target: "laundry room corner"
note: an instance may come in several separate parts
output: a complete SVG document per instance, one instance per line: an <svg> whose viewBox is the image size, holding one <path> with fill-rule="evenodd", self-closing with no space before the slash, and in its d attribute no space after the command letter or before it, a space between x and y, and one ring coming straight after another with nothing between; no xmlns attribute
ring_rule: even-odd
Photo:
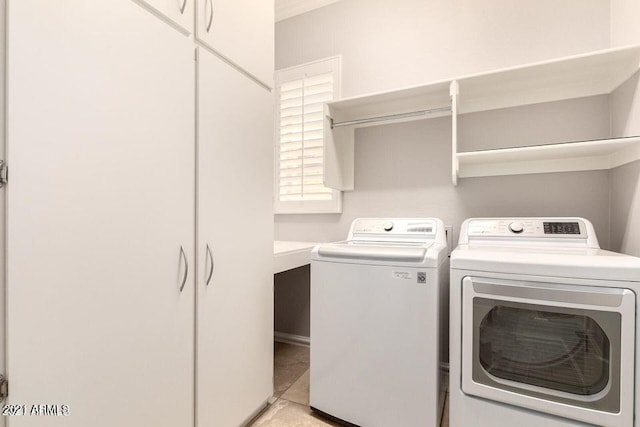
<svg viewBox="0 0 640 427"><path fill-rule="evenodd" d="M632 163L610 170L611 190L611 208L610 219L611 249L635 256L640 256L640 162L636 161ZM611 0L611 46L621 46L640 43L640 28L637 23L637 18L640 14L640 2L632 0ZM612 107L619 110L622 114L614 114L613 117L619 117L618 121L613 121L612 126L630 132L640 132L640 73L636 73L634 77L615 91L612 98Z"/></svg>

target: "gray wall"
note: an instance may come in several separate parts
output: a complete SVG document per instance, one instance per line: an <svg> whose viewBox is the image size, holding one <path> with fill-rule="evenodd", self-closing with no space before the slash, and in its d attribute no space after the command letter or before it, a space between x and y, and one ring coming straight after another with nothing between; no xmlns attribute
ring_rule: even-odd
<svg viewBox="0 0 640 427"><path fill-rule="evenodd" d="M275 314L274 325L276 331L307 337L310 337L310 289L309 284L310 266L305 266L279 273L275 275L274 300L274 312Z"/></svg>
<svg viewBox="0 0 640 427"><path fill-rule="evenodd" d="M615 169L611 171L611 249L640 257L640 162L635 162ZM640 134L640 74L636 74L633 78L616 91L612 97L612 107L615 113L612 125L615 132L624 132L628 135ZM613 46L619 46L640 43L640 0L612 0L611 9L611 40Z"/></svg>
<svg viewBox="0 0 640 427"><path fill-rule="evenodd" d="M621 46L640 43L640 28L638 24L640 17L640 2L637 0L610 0L611 3L610 8L611 24L610 22L611 34L611 42L612 46Z"/></svg>
<svg viewBox="0 0 640 427"><path fill-rule="evenodd" d="M610 174L611 186L611 210L610 215L611 249L617 251L633 255L640 256L640 162L637 161L612 170ZM612 130L618 134L635 135L640 135L640 72L613 93L611 100L613 112Z"/></svg>
<svg viewBox="0 0 640 427"><path fill-rule="evenodd" d="M277 240L298 240L319 241L344 239L352 219L362 216L436 216L444 219L445 223L454 225L454 239L458 238L458 228L465 218L475 216L529 216L533 215L584 216L593 222L602 245L607 247L609 236L609 173L605 171L461 179L458 187L452 187L450 175L450 122L447 118L357 129L355 167L356 191L344 193L343 213L339 215L312 215L276 216Z"/></svg>
<svg viewBox="0 0 640 427"><path fill-rule="evenodd" d="M610 4L608 0L445 0L343 0L329 6L280 22L276 26L276 68L283 68L338 54L342 55L342 97L389 89L608 47L610 38ZM593 221L603 246L609 243L609 177L607 172L593 172L464 179L457 189L450 182L450 126L447 118L366 128L356 130L355 191L344 193L343 213L339 215L275 215L275 233L278 240L330 241L344 238L353 219L359 216L438 216L454 227L454 238L463 219L470 216L525 215L582 215ZM595 136L609 133L608 106L606 96L557 104L561 112L552 116L535 106L519 110L490 112L461 118L460 145L463 150L559 141L574 135L578 138L587 127ZM540 119L532 125L531 116Z"/></svg>
<svg viewBox="0 0 640 427"><path fill-rule="evenodd" d="M636 256L640 256L640 162L637 161L612 170L611 175L611 246L613 250L619 251Z"/></svg>
<svg viewBox="0 0 640 427"><path fill-rule="evenodd" d="M343 54L343 97L390 89L530 62L608 47L610 38L609 15L609 0L343 0L331 5L276 23L276 69L283 68L338 54Z"/></svg>

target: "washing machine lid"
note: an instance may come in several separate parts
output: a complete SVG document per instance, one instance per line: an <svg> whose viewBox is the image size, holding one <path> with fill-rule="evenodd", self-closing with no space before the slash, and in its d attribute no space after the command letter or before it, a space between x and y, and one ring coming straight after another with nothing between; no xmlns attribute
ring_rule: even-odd
<svg viewBox="0 0 640 427"><path fill-rule="evenodd" d="M347 240L338 242L321 244L314 249L311 254L311 260L380 265L392 265L430 267L439 267L446 257L448 250L444 225L441 220L434 218L360 218L353 221Z"/></svg>
<svg viewBox="0 0 640 427"><path fill-rule="evenodd" d="M537 247L460 245L451 253L451 268L456 269L503 273L563 277L570 278L640 282L640 258L635 257L604 250L591 248Z"/></svg>

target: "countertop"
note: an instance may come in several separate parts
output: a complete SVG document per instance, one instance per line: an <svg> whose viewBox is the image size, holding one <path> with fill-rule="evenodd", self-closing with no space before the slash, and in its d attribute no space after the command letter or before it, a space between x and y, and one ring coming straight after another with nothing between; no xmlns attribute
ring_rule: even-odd
<svg viewBox="0 0 640 427"><path fill-rule="evenodd" d="M319 243L315 242L289 241L274 241L274 274L296 268L310 263L310 256L311 250Z"/></svg>

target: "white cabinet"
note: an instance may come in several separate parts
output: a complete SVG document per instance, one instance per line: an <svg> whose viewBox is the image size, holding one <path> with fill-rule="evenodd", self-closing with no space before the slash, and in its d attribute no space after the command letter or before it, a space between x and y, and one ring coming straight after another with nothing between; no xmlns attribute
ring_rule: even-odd
<svg viewBox="0 0 640 427"><path fill-rule="evenodd" d="M147 4L152 9L159 13L179 27L188 33L193 33L194 23L195 0L136 0Z"/></svg>
<svg viewBox="0 0 640 427"><path fill-rule="evenodd" d="M196 33L196 38L222 56L243 69L269 87L273 87L274 61L274 5L273 0L197 0Z"/></svg>
<svg viewBox="0 0 640 427"><path fill-rule="evenodd" d="M197 417L199 426L241 426L273 393L273 220L272 211L273 153L272 149L273 101L270 93L204 49L200 49L198 65L198 231L199 271L197 281Z"/></svg>
<svg viewBox="0 0 640 427"><path fill-rule="evenodd" d="M48 404L69 405L70 417L11 417L11 427L57 425L72 427L155 426L192 426L194 422L194 230L195 68L193 43L130 0L93 1L77 0L11 0L8 11L8 162L11 166L11 181L7 188L7 374L11 381L9 404Z"/></svg>
<svg viewBox="0 0 640 427"><path fill-rule="evenodd" d="M273 392L273 336L272 95L268 90L202 47L196 63L194 42L131 0L113 0L108 2L19 0L10 2L8 12L7 147L11 176L7 190L7 375L11 384L8 404L66 405L70 417L13 417L11 427L62 424L68 427L157 426L239 426L264 405Z"/></svg>

